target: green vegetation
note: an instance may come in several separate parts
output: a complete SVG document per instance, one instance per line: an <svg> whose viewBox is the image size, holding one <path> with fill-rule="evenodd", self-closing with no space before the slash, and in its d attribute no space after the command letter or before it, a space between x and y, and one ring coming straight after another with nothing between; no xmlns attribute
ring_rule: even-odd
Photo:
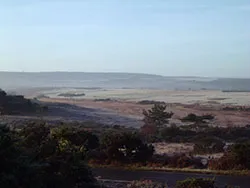
<svg viewBox="0 0 250 188"><path fill-rule="evenodd" d="M171 126L160 129L154 136L155 136L156 140L170 142L175 142L179 143L188 142L196 143L203 140L203 138L216 138L221 140L224 142L231 142L235 143L240 142L245 142L250 141L250 128L248 127L225 127L227 128L221 127L210 127L205 124L204 124L195 123L187 126Z"/></svg>
<svg viewBox="0 0 250 188"><path fill-rule="evenodd" d="M166 126L169 122L169 120L173 115L172 111L171 113L167 112L166 111L167 106L165 105L160 104L156 104L152 107L153 108L146 111L146 110L143 111L144 119L143 118L144 125L141 129L141 130L144 135L148 135L149 137L156 134L159 129Z"/></svg>
<svg viewBox="0 0 250 188"><path fill-rule="evenodd" d="M250 169L250 143L248 142L246 143L238 143L233 145L229 148L228 152L226 152L222 158L210 161L209 166L210 169L219 170L239 170Z"/></svg>
<svg viewBox="0 0 250 188"><path fill-rule="evenodd" d="M83 93L78 93L80 94L76 93L62 93L57 96L64 97L81 97L86 95Z"/></svg>
<svg viewBox="0 0 250 188"><path fill-rule="evenodd" d="M203 164L197 159L191 156L181 155L171 156L159 155L155 155L153 146L145 142L138 133L124 130L109 129L113 131L104 132L97 134L89 131L82 127L72 127L64 125L56 126L49 126L43 122L35 122L14 130L10 130L6 126L2 126L0 130L0 161L1 169L0 186L10 188L18 186L21 187L37 187L42 188L59 186L62 187L97 187L99 186L86 165L87 162L93 166L107 165L110 166L125 167L133 169L176 171L180 171L208 173L220 172L215 165L220 166L221 162L212 159L208 166L216 170L207 170ZM225 157L229 155L236 165L225 170L249 169L249 144L240 145L240 143L232 146L228 153L225 153Z"/></svg>
<svg viewBox="0 0 250 188"><path fill-rule="evenodd" d="M153 182L149 180L144 180L142 181L134 181L127 185L128 188L168 188L168 186L166 184Z"/></svg>
<svg viewBox="0 0 250 188"><path fill-rule="evenodd" d="M20 115L24 114L31 113L43 112L48 110L46 106L42 106L36 103L35 103L28 99L25 99L24 96L18 95L13 95L15 96L9 95L7 95L5 91L1 90L0 91L0 115Z"/></svg>
<svg viewBox="0 0 250 188"><path fill-rule="evenodd" d="M193 113L189 114L185 117L181 119L183 122L194 122L198 123L203 122L206 120L213 120L214 118L214 116L209 114L205 115L199 116L195 114L191 114Z"/></svg>
<svg viewBox="0 0 250 188"><path fill-rule="evenodd" d="M138 104L147 105L165 105L166 103L162 101L147 100L146 100L142 100L142 101L137 102Z"/></svg>
<svg viewBox="0 0 250 188"><path fill-rule="evenodd" d="M225 111L236 111L245 112L249 112L250 111L250 107L248 106L227 106L223 108L221 108Z"/></svg>
<svg viewBox="0 0 250 188"><path fill-rule="evenodd" d="M17 187L24 188L30 187L35 188L47 188L58 187L67 188L71 187L73 188L98 187L97 183L90 171L86 166L84 162L84 146L80 145L74 145L74 143L64 137L61 137L57 134L53 134L53 129L49 129L45 124L37 124L35 125L30 125L19 131L12 131L2 125L0 128L0 161L1 165L0 174L0 187L9 188L13 188Z"/></svg>
<svg viewBox="0 0 250 188"><path fill-rule="evenodd" d="M205 179L199 178L197 179L193 178L189 178L187 179L182 181L178 181L176 185L176 188L215 188L215 183L214 179Z"/></svg>
<svg viewBox="0 0 250 188"><path fill-rule="evenodd" d="M105 102L116 101L114 100L109 98L106 98L102 99L96 99L93 101L100 102Z"/></svg>
<svg viewBox="0 0 250 188"><path fill-rule="evenodd" d="M107 132L103 137L101 141L101 147L103 151L106 155L107 156L107 160L111 161L115 161L123 163L139 163L137 162L143 163L149 160L152 156L154 152L153 146L147 144L142 141L137 133L117 133Z"/></svg>
<svg viewBox="0 0 250 188"><path fill-rule="evenodd" d="M194 151L193 152L197 154L206 154L217 153L224 152L224 148L225 144L221 139L214 137L202 137L204 138L196 139L198 140L193 143L195 143L194 147Z"/></svg>
<svg viewBox="0 0 250 188"><path fill-rule="evenodd" d="M48 124L38 121L15 127L11 126L11 130L6 126L0 126L0 187L12 188L16 187L23 188L29 187L40 188L61 187L63 188L100 187L86 164L93 166L109 166L123 167L135 170L152 170L175 171L206 173L231 174L235 173L239 175L248 173L250 169L250 127L245 127L227 128L209 127L204 120L212 120L215 116L209 115L198 116L194 114L190 114L182 119L184 121L193 122L193 124L184 126L169 126L169 120L174 114L166 111L166 105L160 104L155 104L152 109L143 111L144 119L144 125L139 131L135 129L122 127L117 125L113 127L102 127L99 125L85 125L78 123L71 123ZM194 143L194 151L187 154L177 154L172 156L164 155L158 155L154 153L153 141L180 142L189 142ZM26 103L30 103L31 109L36 111L42 107L21 96L8 96L4 91L0 91L0 104L2 112L12 114L18 110L23 110L27 108ZM188 187L192 188L201 187L215 187L213 180L201 179L186 179L188 180L177 182L176 188ZM211 154L217 152L224 153L223 157L218 159L209 159L207 166L202 164L201 160L193 156L193 154ZM162 184L158 184L148 181L141 182L132 182L130 187L167 187ZM226 141L235 143L225 151L224 149Z"/></svg>

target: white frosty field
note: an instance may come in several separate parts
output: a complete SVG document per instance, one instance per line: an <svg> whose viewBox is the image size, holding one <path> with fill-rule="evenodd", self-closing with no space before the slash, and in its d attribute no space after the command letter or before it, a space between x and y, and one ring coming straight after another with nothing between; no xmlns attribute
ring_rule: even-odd
<svg viewBox="0 0 250 188"><path fill-rule="evenodd" d="M250 105L250 92L232 92L210 91L203 90L199 91L171 91L157 90L135 89L108 89L110 90L104 89L54 89L56 90L42 91L43 94L52 98L64 98L57 95L64 93L80 94L83 93L86 95L82 97L76 97L79 99L102 99L109 98L114 99L131 101L150 100L163 101L169 103L194 104L195 103L207 103L214 104L218 103L222 104L245 105Z"/></svg>

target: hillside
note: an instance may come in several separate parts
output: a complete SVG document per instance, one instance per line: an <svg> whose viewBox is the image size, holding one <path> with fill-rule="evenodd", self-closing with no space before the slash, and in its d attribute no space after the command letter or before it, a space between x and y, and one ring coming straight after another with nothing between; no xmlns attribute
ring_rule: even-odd
<svg viewBox="0 0 250 188"><path fill-rule="evenodd" d="M195 77L171 77L155 75L146 74L124 73L97 73L75 72L45 72L37 73L15 72L0 72L0 80L4 80L4 82L0 82L0 88L7 90L23 89L27 88L36 87L42 88L46 87L53 88L57 87L86 88L128 88L139 89L143 88L152 89L177 90L198 90L202 89L211 90L250 90L250 79L228 78L217 78Z"/></svg>
<svg viewBox="0 0 250 188"><path fill-rule="evenodd" d="M42 106L28 99L25 99L24 96L20 95L6 95L8 94L4 91L0 89L0 114L3 115L21 115L29 113L33 113L40 112L47 110L48 109L44 106Z"/></svg>

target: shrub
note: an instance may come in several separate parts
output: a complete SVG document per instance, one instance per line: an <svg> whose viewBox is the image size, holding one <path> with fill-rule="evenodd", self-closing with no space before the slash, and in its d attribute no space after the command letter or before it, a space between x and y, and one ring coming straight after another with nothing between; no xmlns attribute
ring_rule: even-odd
<svg viewBox="0 0 250 188"><path fill-rule="evenodd" d="M127 185L127 188L168 188L168 186L166 184L153 182L149 180L143 180L141 181L134 181Z"/></svg>
<svg viewBox="0 0 250 188"><path fill-rule="evenodd" d="M0 172L1 175L0 180L0 187L11 188L19 187L20 188L34 188L57 187L66 188L70 187L74 188L97 187L96 182L91 172L85 164L84 162L81 148L71 144L71 142L65 139L56 139L50 136L50 129L44 124L34 124L26 127L18 133L12 132L7 127L0 127Z"/></svg>
<svg viewBox="0 0 250 188"><path fill-rule="evenodd" d="M236 144L232 146L231 147L227 153L225 153L223 157L219 159L210 161L209 164L209 168L217 170L230 170L234 169L237 170L250 169L250 144L248 143L243 143L239 144Z"/></svg>
<svg viewBox="0 0 250 188"><path fill-rule="evenodd" d="M154 150L153 146L145 143L141 140L140 136L136 133L131 133L127 132L123 133L107 132L103 137L101 141L101 147L102 149L106 154L109 160L113 161L126 162L145 162L152 157Z"/></svg>
<svg viewBox="0 0 250 188"><path fill-rule="evenodd" d="M177 181L176 188L215 188L215 181L214 179L210 179L196 178L198 179L194 178L190 178L186 179L182 181Z"/></svg>
<svg viewBox="0 0 250 188"><path fill-rule="evenodd" d="M213 153L224 152L224 148L225 144L221 139L214 137L205 137L195 141L194 149L194 153L199 154L209 154Z"/></svg>
<svg viewBox="0 0 250 188"><path fill-rule="evenodd" d="M200 116L199 116L195 114L191 113L189 114L185 117L181 119L183 122L204 122L204 120L213 120L214 118L214 116L210 114L208 114Z"/></svg>

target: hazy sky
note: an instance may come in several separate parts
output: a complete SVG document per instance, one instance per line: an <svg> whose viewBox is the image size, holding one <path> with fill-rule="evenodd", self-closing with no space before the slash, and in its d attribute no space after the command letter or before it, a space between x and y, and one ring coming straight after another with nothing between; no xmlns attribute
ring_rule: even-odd
<svg viewBox="0 0 250 188"><path fill-rule="evenodd" d="M250 77L250 0L39 0L0 0L0 70L9 71L57 71L132 72L152 73L172 76L173 75L193 76Z"/></svg>

